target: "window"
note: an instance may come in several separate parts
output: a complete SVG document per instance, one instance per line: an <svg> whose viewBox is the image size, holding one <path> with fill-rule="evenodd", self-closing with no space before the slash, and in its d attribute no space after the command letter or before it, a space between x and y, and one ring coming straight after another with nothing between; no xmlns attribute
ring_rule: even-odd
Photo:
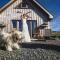
<svg viewBox="0 0 60 60"><path fill-rule="evenodd" d="M22 31L22 20L18 20L19 24L19 31Z"/></svg>
<svg viewBox="0 0 60 60"><path fill-rule="evenodd" d="M27 8L27 4L26 0L22 0L21 8Z"/></svg>
<svg viewBox="0 0 60 60"><path fill-rule="evenodd" d="M12 20L13 28L18 28L19 27L19 31L22 31L22 21L20 20ZM19 24L16 23L19 22ZM19 25L20 26L18 26L18 25Z"/></svg>
<svg viewBox="0 0 60 60"><path fill-rule="evenodd" d="M17 21L16 20L12 20L13 26L13 28L17 28Z"/></svg>

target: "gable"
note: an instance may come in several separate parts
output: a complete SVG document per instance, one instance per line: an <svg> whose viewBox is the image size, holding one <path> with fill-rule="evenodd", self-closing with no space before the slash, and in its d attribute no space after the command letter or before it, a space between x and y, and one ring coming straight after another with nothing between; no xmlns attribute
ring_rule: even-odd
<svg viewBox="0 0 60 60"><path fill-rule="evenodd" d="M3 1L0 0L0 14L2 12L10 6L12 5L10 4L12 4L16 1L18 0L6 0L8 1L2 0Z"/></svg>
<svg viewBox="0 0 60 60"><path fill-rule="evenodd" d="M31 10L33 10L34 11L33 16L34 16L34 14L36 14L39 15L39 17L42 17L45 21L51 20L49 19L49 15L35 3L33 1L29 1L30 0L26 1L27 2L26 5L27 5L27 7L23 7L21 6L21 3L24 3L22 2L16 6L15 9L18 9L18 10L21 9L22 10L22 12L25 12L25 10L28 11L28 8L31 12L32 13L32 11ZM24 10L24 11L23 11Z"/></svg>
<svg viewBox="0 0 60 60"><path fill-rule="evenodd" d="M39 14L40 13L41 15L43 15L48 18L48 20L51 20L54 17L44 8L36 0L22 0L21 4L19 4L15 7L16 9L20 9L21 8L21 4L24 6L22 9L28 9L29 8L29 6L32 7L34 10L37 10ZM13 4L15 1L18 1L19 2L19 0L11 0L11 2L7 4L6 4L7 5L0 9L0 13L3 12L7 8L12 5L11 4ZM25 4L26 4L26 7L25 7ZM26 3L24 4L24 3ZM28 6L28 5L30 5ZM24 5L23 4L24 4ZM13 8L12 9L13 9Z"/></svg>
<svg viewBox="0 0 60 60"><path fill-rule="evenodd" d="M42 15L43 15L48 18L48 20L52 19L54 17L43 7L35 0L25 0L26 3L26 7L23 7L21 6L23 2L25 4L23 1L23 0L22 1L22 2L15 7L15 9L29 9L30 7L37 11L38 15L40 13Z"/></svg>
<svg viewBox="0 0 60 60"><path fill-rule="evenodd" d="M33 1L39 8L40 9L44 12L43 13L47 14L51 20L53 17L53 15L45 8L40 4L39 5L38 1L34 0Z"/></svg>

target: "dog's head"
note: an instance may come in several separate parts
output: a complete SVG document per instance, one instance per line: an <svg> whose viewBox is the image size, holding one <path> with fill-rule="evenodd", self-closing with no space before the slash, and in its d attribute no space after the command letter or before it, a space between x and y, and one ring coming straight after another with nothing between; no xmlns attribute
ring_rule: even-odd
<svg viewBox="0 0 60 60"><path fill-rule="evenodd" d="M14 42L17 42L21 40L22 38L22 32L18 31L14 31L14 33L12 33L12 37Z"/></svg>
<svg viewBox="0 0 60 60"><path fill-rule="evenodd" d="M12 35L13 42L17 42L19 39L19 38L18 34L15 33L13 34Z"/></svg>

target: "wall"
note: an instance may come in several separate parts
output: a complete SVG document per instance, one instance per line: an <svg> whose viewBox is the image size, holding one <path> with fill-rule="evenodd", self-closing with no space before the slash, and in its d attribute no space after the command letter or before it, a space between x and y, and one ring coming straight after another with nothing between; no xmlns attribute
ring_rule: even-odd
<svg viewBox="0 0 60 60"><path fill-rule="evenodd" d="M14 7L18 5L18 4L22 2L22 0L19 0L17 1L8 8L3 12L0 14L0 22L5 21L3 22L8 23L8 25L4 30L8 32L10 31L12 27L12 22L10 21L14 19L19 20L20 19L21 13L17 13L17 11L19 11L23 13L25 13L31 11L31 13L27 14L32 18L27 19L30 20L37 20L37 26L41 25L42 23L43 25L43 18L41 18L38 14L37 16L37 12L36 14L32 9L13 9ZM42 33L43 35L43 30L41 31Z"/></svg>

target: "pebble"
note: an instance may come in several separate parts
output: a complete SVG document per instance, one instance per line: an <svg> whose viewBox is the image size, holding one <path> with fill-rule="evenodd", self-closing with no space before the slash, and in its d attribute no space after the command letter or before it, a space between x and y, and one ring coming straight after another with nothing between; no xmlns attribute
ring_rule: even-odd
<svg viewBox="0 0 60 60"><path fill-rule="evenodd" d="M21 50L15 50L11 52L6 51L2 50L0 50L0 60L60 60L60 52L54 50L50 50L39 48L35 49L31 48L32 49L28 48L21 48Z"/></svg>

